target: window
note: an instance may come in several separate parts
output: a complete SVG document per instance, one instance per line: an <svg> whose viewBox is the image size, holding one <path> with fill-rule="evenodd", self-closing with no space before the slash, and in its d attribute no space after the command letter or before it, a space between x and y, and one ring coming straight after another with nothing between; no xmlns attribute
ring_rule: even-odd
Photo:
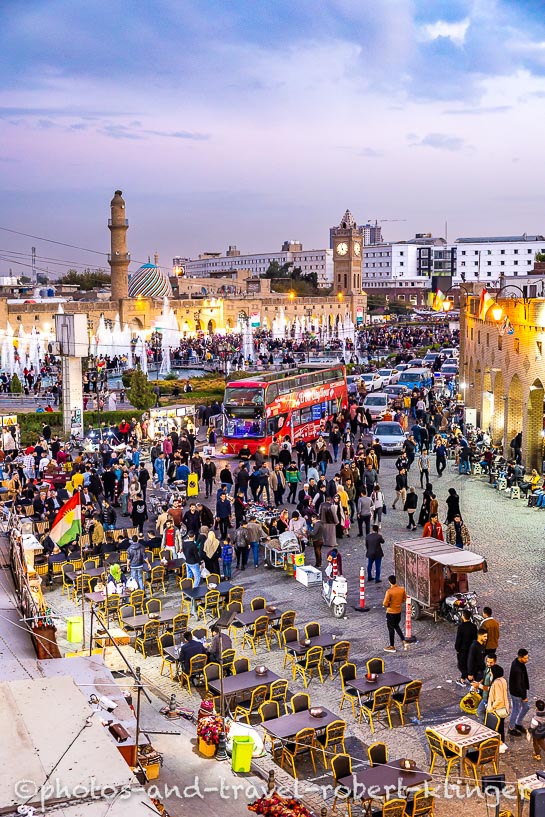
<svg viewBox="0 0 545 817"><path fill-rule="evenodd" d="M466 255L466 251L464 249L461 253L461 255Z"/></svg>
<svg viewBox="0 0 545 817"><path fill-rule="evenodd" d="M514 254L518 254L518 249L514 249Z"/></svg>
<svg viewBox="0 0 545 817"><path fill-rule="evenodd" d="M519 354L520 350L520 343L519 339L515 338L514 341L514 350L516 354Z"/></svg>
<svg viewBox="0 0 545 817"><path fill-rule="evenodd" d="M518 260L514 260L513 263L514 266L517 266L518 264Z"/></svg>
<svg viewBox="0 0 545 817"><path fill-rule="evenodd" d="M404 252L402 251L400 251L400 256L403 256L404 254Z"/></svg>
<svg viewBox="0 0 545 817"><path fill-rule="evenodd" d="M487 250L487 254L490 255L492 254L492 251L491 250Z"/></svg>
<svg viewBox="0 0 545 817"><path fill-rule="evenodd" d="M461 266L465 267L465 263L467 262L463 261L461 262Z"/></svg>
<svg viewBox="0 0 545 817"><path fill-rule="evenodd" d="M505 251L503 248L500 252L500 254L505 255Z"/></svg>
<svg viewBox="0 0 545 817"><path fill-rule="evenodd" d="M481 339L481 332L482 331L478 330L477 337L477 341L480 345Z"/></svg>
<svg viewBox="0 0 545 817"><path fill-rule="evenodd" d="M530 250L529 248L527 251L528 254L531 254L532 252L531 248Z"/></svg>
<svg viewBox="0 0 545 817"><path fill-rule="evenodd" d="M475 255L478 255L479 253L478 249L477 251L476 249L474 252Z"/></svg>
<svg viewBox="0 0 545 817"><path fill-rule="evenodd" d="M474 263L474 266L478 266L479 264L478 260L477 262L476 260Z"/></svg>
<svg viewBox="0 0 545 817"><path fill-rule="evenodd" d="M489 344L490 336L488 332L486 335L486 346L489 347Z"/></svg>
<svg viewBox="0 0 545 817"><path fill-rule="evenodd" d="M532 263L532 261L528 260L527 263L527 265L531 265Z"/></svg>
<svg viewBox="0 0 545 817"><path fill-rule="evenodd" d="M399 262L399 266L404 266L404 262Z"/></svg>
<svg viewBox="0 0 545 817"><path fill-rule="evenodd" d="M491 261L487 261L487 265L490 266L492 265L492 262Z"/></svg>
<svg viewBox="0 0 545 817"><path fill-rule="evenodd" d="M474 330L475 329L471 328L471 340L473 341Z"/></svg>
<svg viewBox="0 0 545 817"><path fill-rule="evenodd" d="M487 271L487 277L491 277L492 276L492 272L491 271Z"/></svg>
<svg viewBox="0 0 545 817"><path fill-rule="evenodd" d="M541 357L542 353L542 343L541 341L537 341L536 344L537 348L537 352Z"/></svg>

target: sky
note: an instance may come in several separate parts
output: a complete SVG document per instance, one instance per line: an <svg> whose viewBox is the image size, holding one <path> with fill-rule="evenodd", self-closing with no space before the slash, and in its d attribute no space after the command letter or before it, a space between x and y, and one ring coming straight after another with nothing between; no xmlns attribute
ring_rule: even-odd
<svg viewBox="0 0 545 817"><path fill-rule="evenodd" d="M109 242L107 220L113 191L122 188L130 226L127 240L136 265L158 250L160 263L168 268L174 255L193 257L204 251L225 251L233 243L243 252L276 251L286 239L299 239L307 249L328 246L328 231L349 207L358 223L380 220L386 240L402 240L422 231L447 236L545 233L543 146L545 142L545 15L537 0L206 0L29 0L0 4L0 227L38 236L34 239L0 229L0 274L27 272L31 246L36 246L40 267L56 273L70 266L105 266ZM43 238L75 245L94 252L46 243Z"/></svg>

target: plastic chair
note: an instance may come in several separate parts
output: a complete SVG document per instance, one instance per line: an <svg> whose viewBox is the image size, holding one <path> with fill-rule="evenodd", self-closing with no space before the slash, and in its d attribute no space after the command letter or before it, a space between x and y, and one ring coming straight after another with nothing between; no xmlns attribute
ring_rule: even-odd
<svg viewBox="0 0 545 817"><path fill-rule="evenodd" d="M401 720L401 725L404 726L404 714L411 704L415 704L418 720L421 720L421 715L419 701L423 682L420 680L414 680L406 685L404 692L396 693L392 694L392 704L396 706Z"/></svg>
<svg viewBox="0 0 545 817"><path fill-rule="evenodd" d="M340 719L334 721L326 726L325 733L316 737L316 748L321 751L324 766L327 770L328 766L326 750L341 748L342 753L346 753L345 742L344 744L346 726L346 722Z"/></svg>
<svg viewBox="0 0 545 817"><path fill-rule="evenodd" d="M281 768L284 768L285 759L289 761L293 772L293 776L297 779L296 762L299 758L307 754L309 755L316 775L315 752L315 730L310 728L306 728L301 730L296 734L294 742L287 742L283 747L280 763Z"/></svg>
<svg viewBox="0 0 545 817"><path fill-rule="evenodd" d="M350 684L357 678L357 671L355 663L346 663L340 667L340 673L342 692L339 709L342 710L345 700L349 700L351 704L354 718L356 718L356 706L360 706L360 692Z"/></svg>
<svg viewBox="0 0 545 817"><path fill-rule="evenodd" d="M446 747L441 736L436 733L431 729L427 728L425 733L431 755L430 774L432 773L435 766L435 762L439 758L445 761L446 766L445 773L445 785L448 781L448 779L452 766L459 761L459 756L455 753Z"/></svg>
<svg viewBox="0 0 545 817"><path fill-rule="evenodd" d="M318 646L309 648L306 654L304 662L300 663L294 662L292 666L293 678L296 681L297 675L301 675L305 688L307 688L309 680L317 673L322 685L324 681L321 668L323 660L323 648Z"/></svg>
<svg viewBox="0 0 545 817"><path fill-rule="evenodd" d="M390 711L392 691L390 687L383 686L375 690L370 697L368 701L362 701L360 707L360 712L358 722L361 722L364 715L368 718L372 733L374 733L374 718L378 718L382 712L386 713L387 718L390 730L392 727Z"/></svg>

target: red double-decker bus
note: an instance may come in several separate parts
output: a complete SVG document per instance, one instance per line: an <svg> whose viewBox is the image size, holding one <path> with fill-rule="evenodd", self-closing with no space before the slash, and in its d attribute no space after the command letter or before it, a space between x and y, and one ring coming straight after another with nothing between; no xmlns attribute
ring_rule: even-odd
<svg viewBox="0 0 545 817"><path fill-rule="evenodd" d="M293 444L299 440L310 441L317 439L327 420L348 406L348 399L345 368L341 364L318 370L301 366L297 371L265 373L254 378L227 383L224 398L224 416L223 452L237 455L243 445L247 445L253 455L258 449L266 453L274 435L282 439L287 435Z"/></svg>

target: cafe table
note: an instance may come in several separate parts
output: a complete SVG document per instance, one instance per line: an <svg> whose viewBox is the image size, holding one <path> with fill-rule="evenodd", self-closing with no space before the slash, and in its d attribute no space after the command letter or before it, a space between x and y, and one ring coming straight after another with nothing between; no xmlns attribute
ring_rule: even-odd
<svg viewBox="0 0 545 817"><path fill-rule="evenodd" d="M395 671L388 671L379 674L375 680L370 681L364 676L350 681L350 685L360 692L366 697L378 689L385 686L394 689L394 690L411 682L411 678L403 675Z"/></svg>
<svg viewBox="0 0 545 817"><path fill-rule="evenodd" d="M107 572L107 567L95 567L93 568L83 569L83 571L65 571L65 575L70 581L75 581L76 576L84 575L84 576L92 578L98 578Z"/></svg>
<svg viewBox="0 0 545 817"><path fill-rule="evenodd" d="M85 593L85 599L94 605L104 603L107 597L105 593L101 591L92 591L94 592ZM112 593L108 594L108 598L112 598L118 595L120 599L127 598L130 596L130 591L126 590L123 594L114 594Z"/></svg>
<svg viewBox="0 0 545 817"><path fill-rule="evenodd" d="M465 755L470 751L476 749L485 741L491 738L499 739L498 733L478 721L466 716L461 716L451 721L431 727L432 731L440 737L446 747L460 757L460 776L463 776L463 763ZM464 735L459 733L455 727L459 724L467 724L470 728L470 732Z"/></svg>
<svg viewBox="0 0 545 817"><path fill-rule="evenodd" d="M337 781L339 785L351 791L355 800L361 800L365 804L365 813L371 814L371 803L373 799L382 799L386 800L398 797L405 798L407 791L421 786L432 779L432 774L416 767L411 770L403 769L401 760L393 760L385 764L363 767L354 771L352 775L341 778Z"/></svg>
<svg viewBox="0 0 545 817"><path fill-rule="evenodd" d="M299 641L293 642L289 642L287 646L289 651L295 655L299 656L303 656L313 647L321 647L325 649L333 647L337 643L346 639L336 634L330 633L322 633L321 635L308 639L302 639Z"/></svg>
<svg viewBox="0 0 545 817"><path fill-rule="evenodd" d="M245 627L252 626L259 617L267 616L271 622L279 620L283 612L277 608L274 610L269 610L266 608L257 610L244 612L242 613L237 613L232 623L237 623Z"/></svg>
<svg viewBox="0 0 545 817"><path fill-rule="evenodd" d="M174 616L178 614L177 610L173 608L166 610L162 610L156 615L141 614L124 618L123 619L123 627L132 630L142 629L147 622L152 621L158 621L160 625L171 623Z"/></svg>
<svg viewBox="0 0 545 817"><path fill-rule="evenodd" d="M522 817L525 800L530 800L531 792L534 790L545 788L545 780L538 778L536 774L534 774L521 778L517 779L517 817Z"/></svg>
<svg viewBox="0 0 545 817"><path fill-rule="evenodd" d="M223 680L223 693L225 698L230 700L242 695L242 693L250 693L256 688L262 685L270 686L275 681L281 678L269 668L264 675L257 674L254 668L249 671L225 677ZM208 682L208 688L215 694L221 694L220 678Z"/></svg>
<svg viewBox="0 0 545 817"><path fill-rule="evenodd" d="M203 599L209 590L217 590L220 594L220 596L226 596L234 585L229 582L223 582L219 583L216 587L212 588L204 583L199 584L197 588L192 587L192 588L183 589L182 592L184 596L194 602Z"/></svg>
<svg viewBox="0 0 545 817"><path fill-rule="evenodd" d="M341 719L338 715L323 707L315 707L322 712L321 716L313 716L310 709L288 714L280 717L265 721L260 725L272 736L281 740L285 740L294 736L302 729L311 728L317 731L323 730L330 724Z"/></svg>

